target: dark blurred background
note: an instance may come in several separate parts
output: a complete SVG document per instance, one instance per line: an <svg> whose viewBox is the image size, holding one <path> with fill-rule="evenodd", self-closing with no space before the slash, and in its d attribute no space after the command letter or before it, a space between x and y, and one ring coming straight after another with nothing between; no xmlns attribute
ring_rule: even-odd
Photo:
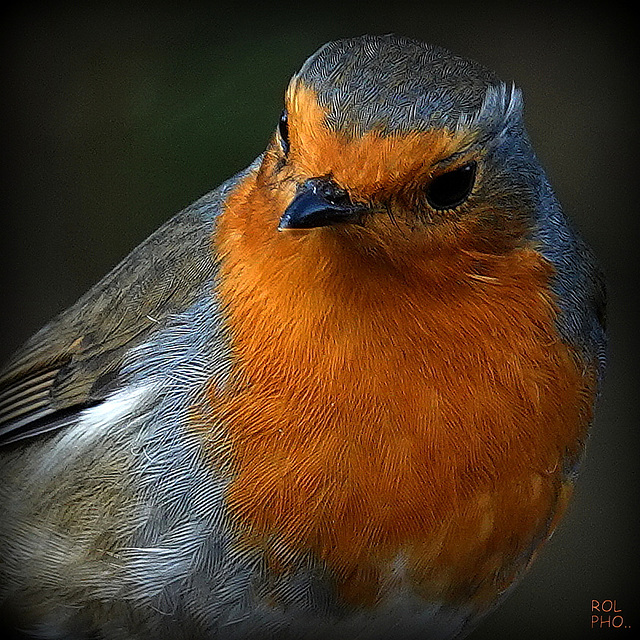
<svg viewBox="0 0 640 640"><path fill-rule="evenodd" d="M54 9L23 5L2 10L2 163L4 223L0 235L2 318L1 360L59 311L71 304L164 220L248 164L262 150L276 125L289 76L326 40L363 34L394 32L442 45L485 64L524 89L527 125L539 155L567 212L598 254L607 273L610 298L610 366L581 481L567 517L521 585L473 636L474 640L588 638L630 635L629 627L640 628L636 580L638 537L638 386L636 336L638 324L637 144L638 140L637 67L630 14L558 5L442 1L383 5L364 1L356 11L345 3L334 8L325 3L224 7L217 3L151 4L55 5ZM591 600L615 599L624 619L623 629L591 629Z"/></svg>

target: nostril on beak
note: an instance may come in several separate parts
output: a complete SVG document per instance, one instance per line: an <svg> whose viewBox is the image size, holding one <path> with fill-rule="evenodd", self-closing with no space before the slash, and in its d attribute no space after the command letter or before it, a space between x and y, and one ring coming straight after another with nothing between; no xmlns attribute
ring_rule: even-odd
<svg viewBox="0 0 640 640"><path fill-rule="evenodd" d="M278 230L291 229L306 229L356 221L364 209L352 203L346 190L342 189L334 181L326 178L311 178L305 181L298 189L296 195L285 211L280 220Z"/></svg>
<svg viewBox="0 0 640 640"><path fill-rule="evenodd" d="M349 206L352 204L347 191L338 186L332 179L313 178L306 181L305 185L313 190L313 192L318 194L330 203L339 206Z"/></svg>

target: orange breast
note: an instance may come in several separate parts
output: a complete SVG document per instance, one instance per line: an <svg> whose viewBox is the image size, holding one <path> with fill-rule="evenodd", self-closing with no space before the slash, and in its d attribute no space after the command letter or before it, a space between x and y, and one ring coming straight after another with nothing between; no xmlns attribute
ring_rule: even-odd
<svg viewBox="0 0 640 640"><path fill-rule="evenodd" d="M593 378L584 376L572 352L556 336L553 301L547 292L552 269L532 248L521 248L499 256L464 250L436 256L413 256L406 269L400 270L366 251L349 251L351 239L331 228L300 234L276 234L264 211L271 207L252 177L233 194L217 231L216 248L223 260L218 294L225 307L234 351L232 382L225 388L209 388L210 413L198 423L210 446L212 463L221 464L220 439L211 423L224 425L228 456L222 460L233 472L227 503L246 544L263 548L274 570L287 571L301 554L312 552L331 572L342 595L353 603L372 603L393 580L407 581L426 598L465 599L472 595L487 603L512 581L538 542L549 533L553 515L567 500L562 464L578 455L590 416Z"/></svg>

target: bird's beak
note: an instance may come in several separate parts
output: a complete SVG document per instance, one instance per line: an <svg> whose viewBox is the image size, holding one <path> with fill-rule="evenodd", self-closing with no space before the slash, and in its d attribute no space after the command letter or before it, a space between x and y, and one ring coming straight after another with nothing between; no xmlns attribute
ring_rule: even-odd
<svg viewBox="0 0 640 640"><path fill-rule="evenodd" d="M299 229L307 229L333 225L339 223L347 223L357 221L363 211L363 207L356 206L351 201L347 193L332 181L325 178L313 178L304 182L299 188L295 196L280 219L278 230Z"/></svg>

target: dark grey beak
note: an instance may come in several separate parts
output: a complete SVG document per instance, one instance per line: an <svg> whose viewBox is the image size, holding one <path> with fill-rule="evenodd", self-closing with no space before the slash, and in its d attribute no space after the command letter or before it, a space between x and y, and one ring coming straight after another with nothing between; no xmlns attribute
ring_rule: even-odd
<svg viewBox="0 0 640 640"><path fill-rule="evenodd" d="M324 178L311 178L298 188L298 192L282 216L279 225L279 230L294 229L307 229L333 225L339 223L347 223L357 221L363 208L354 205L350 200L348 194L331 180Z"/></svg>

